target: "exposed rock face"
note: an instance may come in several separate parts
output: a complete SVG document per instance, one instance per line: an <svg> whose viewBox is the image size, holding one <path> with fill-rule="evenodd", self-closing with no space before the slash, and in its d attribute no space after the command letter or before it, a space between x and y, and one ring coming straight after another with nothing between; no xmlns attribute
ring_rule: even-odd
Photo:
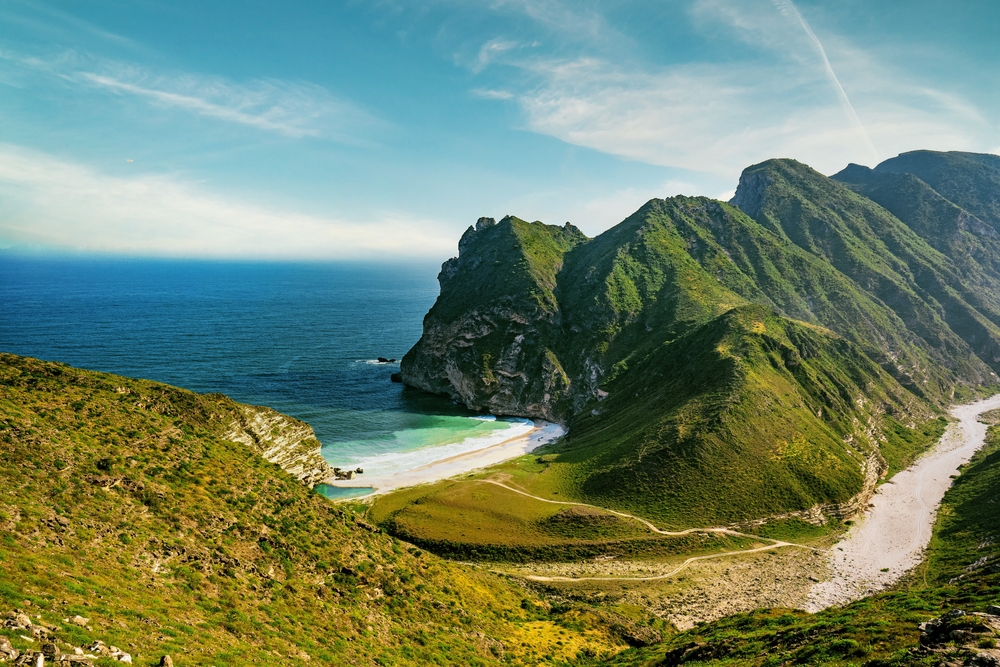
<svg viewBox="0 0 1000 667"><path fill-rule="evenodd" d="M764 173L746 171L741 176L736 193L729 203L737 207L752 217L757 216L763 206L768 187L772 185L772 180Z"/></svg>
<svg viewBox="0 0 1000 667"><path fill-rule="evenodd" d="M459 256L445 262L439 275L442 296L425 318L423 337L401 362L401 379L407 384L435 394L444 394L474 410L484 410L496 415L514 415L558 421L566 417L570 382L558 358L549 347L561 323L553 292L564 252L586 238L572 225L557 227L525 222L509 217L498 223L491 218L482 218L466 231L459 243Z"/></svg>
<svg viewBox="0 0 1000 667"><path fill-rule="evenodd" d="M240 405L241 415L233 423L225 437L245 445L269 461L276 464L311 487L333 476L333 471L321 454L321 443L316 439L314 430L309 425L265 407Z"/></svg>

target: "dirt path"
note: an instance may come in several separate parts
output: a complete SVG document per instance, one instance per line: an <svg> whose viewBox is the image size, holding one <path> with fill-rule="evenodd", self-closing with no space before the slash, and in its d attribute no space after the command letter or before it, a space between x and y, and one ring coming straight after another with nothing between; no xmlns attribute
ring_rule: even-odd
<svg viewBox="0 0 1000 667"><path fill-rule="evenodd" d="M924 549L929 542L938 506L959 468L984 444L987 426L977 421L980 413L1000 407L1000 395L980 401L951 408L951 414L959 420L950 424L937 446L879 488L871 502L872 507L850 529L844 539L831 549L830 564L832 578L812 586L804 609L813 612L859 599L885 588L895 582L922 559Z"/></svg>
<svg viewBox="0 0 1000 667"><path fill-rule="evenodd" d="M673 570L657 575L645 577L611 576L582 576L578 577L533 575L521 575L525 579L541 582L624 581L653 581L666 579L675 575L687 568L690 564L700 561L757 553L785 547L795 547L815 551L823 551L812 547L743 533L724 527L692 528L681 531L663 531L647 520L633 515L589 504L569 501L556 501L536 496L494 480L480 480L481 482L492 484L535 500L553 504L588 507L640 522L654 533L667 536L683 536L695 533L709 533L748 538L769 543L763 546L747 549L728 551L688 558Z"/></svg>
<svg viewBox="0 0 1000 667"><path fill-rule="evenodd" d="M650 522L640 517L602 507L579 502L552 500L536 496L494 480L479 480L480 482L492 484L513 492L538 501L553 504L586 507L600 510L620 517L634 520L641 523L654 533L669 536L683 536L695 533L711 533L742 537L750 537L756 539L764 539L757 536L742 533L723 527L692 528L681 531L663 531Z"/></svg>
<svg viewBox="0 0 1000 667"><path fill-rule="evenodd" d="M808 549L813 548L788 542L775 541L771 544L755 548L743 550L736 550L688 558L680 566L666 573L645 577L599 576L570 577L560 576L525 575L524 578L532 581L545 582L620 581L655 581L669 578L681 572L694 562L734 556L758 553L784 547L798 547Z"/></svg>

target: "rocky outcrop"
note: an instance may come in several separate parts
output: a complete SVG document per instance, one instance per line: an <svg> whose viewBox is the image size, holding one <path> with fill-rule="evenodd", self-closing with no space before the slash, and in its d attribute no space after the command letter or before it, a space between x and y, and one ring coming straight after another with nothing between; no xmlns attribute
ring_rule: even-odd
<svg viewBox="0 0 1000 667"><path fill-rule="evenodd" d="M947 665L962 665L968 667L1000 667L1000 649L996 648L996 638L1000 631L1000 607L991 604L986 613L968 612L958 609L954 609L937 618L919 624L921 648L916 653L935 654L944 660L938 664Z"/></svg>
<svg viewBox="0 0 1000 667"><path fill-rule="evenodd" d="M316 438L315 433L309 425L266 407L239 405L239 414L224 437L245 445L253 451L311 487L333 476L333 471L321 454L321 444Z"/></svg>
<svg viewBox="0 0 1000 667"><path fill-rule="evenodd" d="M17 609L6 613L0 626L19 633L17 637L22 644L27 644L30 648L19 649L13 646L10 639L0 635L0 663L10 662L15 665L41 665L50 664L71 665L75 664L89 665L102 658L106 658L125 664L133 664L133 655L115 646L109 646L99 639L85 646L78 646L58 641L62 628L42 620L40 615L36 615L33 620L25 611ZM64 618L62 622L90 629L85 618L75 616L71 618ZM72 652L65 652L60 648L61 644Z"/></svg>
<svg viewBox="0 0 1000 667"><path fill-rule="evenodd" d="M481 218L466 231L459 243L459 256L445 262L438 277L442 296L425 318L423 336L401 361L400 379L409 386L448 396L472 409L499 415L515 415L561 422L567 415L571 388L570 379L550 345L558 336L561 322L553 291L565 251L587 238L569 223L562 227L528 223L509 216L498 223L493 218Z"/></svg>

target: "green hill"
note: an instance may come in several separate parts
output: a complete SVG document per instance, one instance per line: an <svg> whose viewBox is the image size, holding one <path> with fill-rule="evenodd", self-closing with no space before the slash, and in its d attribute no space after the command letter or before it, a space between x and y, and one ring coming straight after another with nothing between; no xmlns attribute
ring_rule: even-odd
<svg viewBox="0 0 1000 667"><path fill-rule="evenodd" d="M604 612L565 608L556 611L522 587L497 576L444 561L390 537L360 519L349 507L332 503L246 445L234 441L235 430L253 411L272 426L259 437L270 446L288 435L268 411L243 406L219 395L201 395L163 385L2 354L0 371L0 615L19 608L58 629L58 640L78 647L99 639L131 653L137 664L154 665L164 653L183 665L303 664L307 660L337 665L548 664L619 650L633 622ZM38 649L15 628L0 629L18 649ZM87 628L61 622L76 615L90 619ZM286 427L300 431L304 425L284 417ZM120 664L107 657L96 664Z"/></svg>
<svg viewBox="0 0 1000 667"><path fill-rule="evenodd" d="M989 154L978 154L962 152L943 152L920 150L901 154L878 165L875 171L893 173L909 173L921 179L944 197L992 226L996 231L1000 232L1000 156Z"/></svg>
<svg viewBox="0 0 1000 667"><path fill-rule="evenodd" d="M1000 489L1000 431L995 425L989 432L986 447L975 455L944 497L925 559L894 591L881 593L840 608L833 608L814 614L778 609L735 615L674 636L655 648L623 652L602 664L623 667L642 667L684 665L711 665L717 667L758 667L784 665L866 665L872 667L893 667L990 664L989 657L973 660L973 655L983 649L994 651L998 641L993 630L984 623L984 617L969 614L987 612L1000 598L1000 516L994 508ZM921 641L919 624L954 610L968 613L949 622L953 631L933 642Z"/></svg>
<svg viewBox="0 0 1000 667"><path fill-rule="evenodd" d="M949 243L946 228L973 220L913 177L880 176L900 202L920 192L919 221L900 207L898 216L861 192L792 160L772 160L746 169L732 204L691 196L651 201L617 226L590 240L576 230L509 218L472 228L463 236L459 257L444 264L440 298L425 320L423 337L402 361L404 382L489 412L554 419L569 425L569 435L546 455L543 468L518 480L527 491L638 512L676 527L742 521L787 513L819 510L836 517L864 498L880 475L905 463L931 437L934 409L996 384L1000 357L1000 278L991 263L970 258L966 236ZM793 366L775 350L795 351ZM793 441L801 456L783 455Z"/></svg>

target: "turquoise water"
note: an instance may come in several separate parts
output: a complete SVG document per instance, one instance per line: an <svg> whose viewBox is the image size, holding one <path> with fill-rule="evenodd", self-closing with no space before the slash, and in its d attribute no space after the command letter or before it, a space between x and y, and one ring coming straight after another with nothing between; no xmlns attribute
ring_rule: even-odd
<svg viewBox="0 0 1000 667"><path fill-rule="evenodd" d="M368 495L373 492L373 487L359 487L353 488L341 487L337 487L325 484L319 484L314 488L320 494L332 500L342 500L362 497Z"/></svg>
<svg viewBox="0 0 1000 667"><path fill-rule="evenodd" d="M244 263L137 260L30 259L0 255L0 350L86 368L156 380L202 392L222 392L241 402L269 406L312 424L323 446L324 456L334 465L365 468L367 474L405 469L450 454L463 441L466 449L501 440L525 427L521 420L488 420L442 398L392 384L389 378L399 365L373 363L378 356L399 359L420 337L422 318L437 296L437 265Z"/></svg>

